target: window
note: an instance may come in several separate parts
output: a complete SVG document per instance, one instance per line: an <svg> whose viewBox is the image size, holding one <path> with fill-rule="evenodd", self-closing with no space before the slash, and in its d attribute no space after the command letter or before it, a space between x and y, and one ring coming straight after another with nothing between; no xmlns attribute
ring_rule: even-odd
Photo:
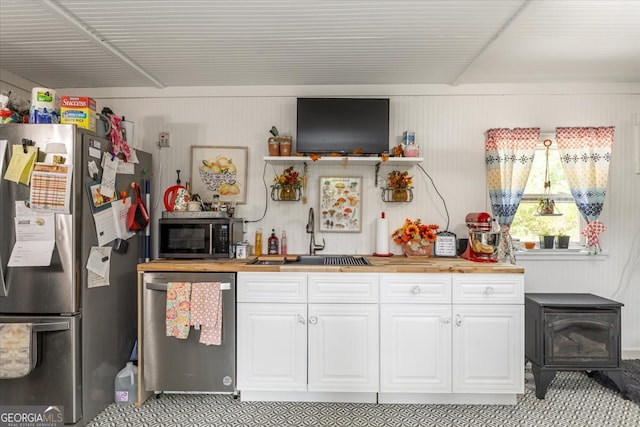
<svg viewBox="0 0 640 427"><path fill-rule="evenodd" d="M524 194L511 226L510 232L513 238L522 241L533 241L537 243L540 235L569 235L572 247L581 244L582 238L580 231L582 227L582 218L572 196L560 160L559 153L554 138L549 150L549 180L551 184L549 195L545 195L544 183L545 179L546 150L541 141L535 152L531 171L525 188ZM540 200L545 197L549 197L555 201L555 215L542 215L538 213Z"/></svg>

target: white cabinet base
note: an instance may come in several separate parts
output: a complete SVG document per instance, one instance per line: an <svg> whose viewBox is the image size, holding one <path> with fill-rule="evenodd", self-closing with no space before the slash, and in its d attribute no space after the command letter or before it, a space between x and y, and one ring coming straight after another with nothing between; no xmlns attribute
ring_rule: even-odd
<svg viewBox="0 0 640 427"><path fill-rule="evenodd" d="M383 404L463 404L467 405L484 404L513 405L517 405L517 394L491 394L443 393L441 394L435 393L378 393L378 403Z"/></svg>
<svg viewBox="0 0 640 427"><path fill-rule="evenodd" d="M265 391L246 391L244 390L240 392L240 401L264 401L287 402L332 402L355 403L377 403L377 393L347 392L299 392Z"/></svg>

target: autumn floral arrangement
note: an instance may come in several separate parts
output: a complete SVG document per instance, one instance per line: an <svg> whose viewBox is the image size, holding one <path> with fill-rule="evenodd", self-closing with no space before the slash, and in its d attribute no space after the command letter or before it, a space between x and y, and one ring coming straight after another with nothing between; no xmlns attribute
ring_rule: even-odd
<svg viewBox="0 0 640 427"><path fill-rule="evenodd" d="M412 187L412 177L408 175L408 172L406 171L401 172L397 170L388 173L387 178L388 188L393 189L407 189Z"/></svg>
<svg viewBox="0 0 640 427"><path fill-rule="evenodd" d="M407 217L403 226L394 231L391 236L395 243L402 245L404 253L408 256L415 255L428 255L430 248L430 244L436 240L439 226L435 224L423 224L420 219L412 220Z"/></svg>
<svg viewBox="0 0 640 427"><path fill-rule="evenodd" d="M281 188L292 188L296 189L302 187L302 179L297 171L295 171L293 166L291 166L286 169L279 175L274 178L274 187Z"/></svg>

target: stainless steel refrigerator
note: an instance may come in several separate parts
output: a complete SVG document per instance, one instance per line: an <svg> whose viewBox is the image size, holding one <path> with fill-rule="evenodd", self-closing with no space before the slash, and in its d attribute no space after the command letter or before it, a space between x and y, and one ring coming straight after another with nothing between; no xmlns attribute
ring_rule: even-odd
<svg viewBox="0 0 640 427"><path fill-rule="evenodd" d="M87 261L91 248L99 245L94 220L95 203L89 198L91 182L100 181L102 173L101 162L102 153L111 151L111 143L73 125L0 124L0 140L7 140L0 182L0 325L15 323L32 324L33 351L38 360L29 374L21 378L0 379L0 406L44 405L64 407L64 424L85 425L114 400L114 377L129 359L136 340L137 326L137 280L136 267L148 254L149 238L143 230L126 240L128 247L110 255L110 277L108 286L89 287ZM3 179L15 144L22 144L24 140L31 141L39 148L37 162L47 161L52 147L64 158L64 164L73 165L69 201L69 213L54 214L55 244L50 264L42 267L7 266L16 241L15 233L16 201L21 203L30 197L30 186ZM133 173L117 173L116 188L133 196L132 182L138 183L145 199L145 183L148 189L152 162L151 154L136 150L139 163L135 164ZM97 173L89 166L97 165Z"/></svg>

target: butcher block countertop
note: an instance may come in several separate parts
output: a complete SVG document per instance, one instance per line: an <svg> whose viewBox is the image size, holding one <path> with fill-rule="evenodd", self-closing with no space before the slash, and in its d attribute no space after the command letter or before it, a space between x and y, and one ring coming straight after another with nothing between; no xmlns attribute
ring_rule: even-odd
<svg viewBox="0 0 640 427"><path fill-rule="evenodd" d="M231 272L331 272L388 273L524 273L524 267L505 263L488 263L474 262L460 258L414 257L409 258L399 255L389 257L365 256L372 265L366 266L301 265L297 264L267 265L248 265L255 257L244 259L207 260L155 260L137 265L138 272L168 271ZM261 256L260 259L268 259L281 260L283 256Z"/></svg>

